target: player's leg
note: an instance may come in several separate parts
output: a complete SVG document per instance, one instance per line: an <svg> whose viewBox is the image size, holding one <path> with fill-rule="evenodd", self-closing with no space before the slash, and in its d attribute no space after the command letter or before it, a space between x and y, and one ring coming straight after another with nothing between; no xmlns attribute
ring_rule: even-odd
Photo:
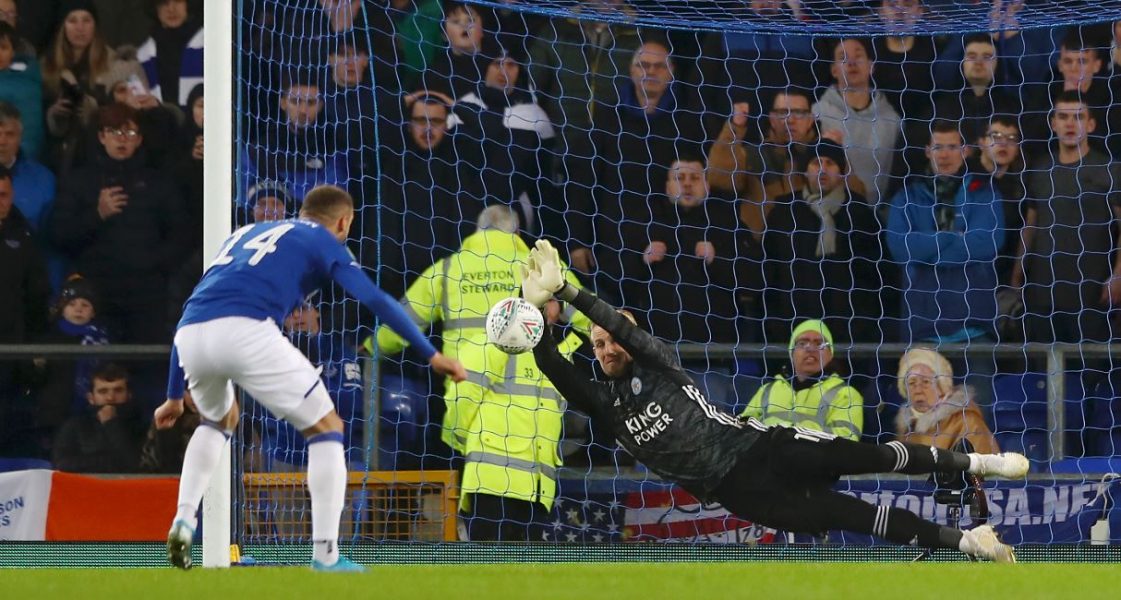
<svg viewBox="0 0 1121 600"><path fill-rule="evenodd" d="M810 532L840 530L873 535L897 544L934 548L957 549L970 555L998 562L1015 562L1015 555L1011 546L1001 543L990 527L984 526L968 531L964 531L932 523L905 509L885 506L875 506L857 498L829 489L819 489L808 492L804 502L785 502L775 508L772 514L775 523L766 523L775 528L796 528L798 523L811 523Z"/></svg>
<svg viewBox="0 0 1121 600"><path fill-rule="evenodd" d="M285 419L304 434L308 444L308 488L311 501L313 554L312 567L320 570L349 571L363 569L339 554L338 543L340 521L345 502L347 474L344 446L343 422L334 409L332 401L319 377L318 370L288 340L275 325L268 322L260 322L248 336L247 344L255 349L236 380L237 384L278 418Z"/></svg>
<svg viewBox="0 0 1121 600"><path fill-rule="evenodd" d="M1028 462L1022 455L1011 453L993 455L967 454L907 442L895 441L880 445L855 442L815 431L794 428L776 433L775 441L782 445L782 451L773 453L773 465L777 470L791 472L806 471L817 475L832 476L894 472L906 474L925 474L935 472L967 472L978 475L1017 478L1025 476L1028 470Z"/></svg>
<svg viewBox="0 0 1121 600"><path fill-rule="evenodd" d="M190 551L191 543L197 524L196 514L203 495L208 487L226 445L238 420L238 408L234 400L232 387L222 370L223 355L219 349L223 345L213 336L214 328L208 322L181 329L176 336L176 341L194 401L201 417L200 424L192 435L185 452L180 482L176 513L168 538L168 556L173 564L185 569L191 566Z"/></svg>

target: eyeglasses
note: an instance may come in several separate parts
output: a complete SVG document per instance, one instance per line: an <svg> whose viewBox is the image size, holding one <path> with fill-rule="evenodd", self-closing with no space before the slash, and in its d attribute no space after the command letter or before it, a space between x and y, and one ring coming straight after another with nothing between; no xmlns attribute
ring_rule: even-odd
<svg viewBox="0 0 1121 600"><path fill-rule="evenodd" d="M1021 136L1014 134L1007 134L999 132L988 132L988 137L992 139L994 143L1017 143L1021 140Z"/></svg>
<svg viewBox="0 0 1121 600"><path fill-rule="evenodd" d="M794 348L798 350L809 351L823 351L830 348L831 344L827 342L815 342L803 340L799 340L794 343Z"/></svg>
<svg viewBox="0 0 1121 600"><path fill-rule="evenodd" d="M129 139L134 139L140 136L140 132L136 129L104 128L102 131L107 135L118 137L125 137Z"/></svg>
<svg viewBox="0 0 1121 600"><path fill-rule="evenodd" d="M812 117L812 111L801 109L792 109L776 108L771 111L771 114L777 117L784 118L791 118L802 119Z"/></svg>

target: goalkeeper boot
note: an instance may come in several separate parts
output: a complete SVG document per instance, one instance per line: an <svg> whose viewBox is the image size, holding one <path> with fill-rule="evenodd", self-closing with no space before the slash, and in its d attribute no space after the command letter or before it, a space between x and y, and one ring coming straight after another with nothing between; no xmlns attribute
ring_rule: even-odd
<svg viewBox="0 0 1121 600"><path fill-rule="evenodd" d="M185 520L176 520L169 531L167 543L167 550L168 560L175 566L185 570L190 569L192 565L191 550L195 530Z"/></svg>
<svg viewBox="0 0 1121 600"><path fill-rule="evenodd" d="M973 453L969 455L977 467L968 472L985 477L996 476L1008 479L1017 479L1025 477L1029 469L1029 463L1026 457L1021 454L1009 452L997 454L985 454Z"/></svg>
<svg viewBox="0 0 1121 600"><path fill-rule="evenodd" d="M311 570L325 572L350 572L359 573L367 571L365 567L354 562L343 556L339 556L338 560L334 564L326 565L317 560L313 560L311 564Z"/></svg>
<svg viewBox="0 0 1121 600"><path fill-rule="evenodd" d="M1013 563L1017 562L1014 550L1011 546L1002 542L991 525L982 525L970 530L963 531L963 536L959 548L964 552L972 556L985 559L999 563Z"/></svg>

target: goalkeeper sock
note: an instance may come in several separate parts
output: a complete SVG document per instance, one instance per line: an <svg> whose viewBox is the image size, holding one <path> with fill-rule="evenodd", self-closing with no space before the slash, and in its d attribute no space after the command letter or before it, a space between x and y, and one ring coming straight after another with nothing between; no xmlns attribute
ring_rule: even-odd
<svg viewBox="0 0 1121 600"><path fill-rule="evenodd" d="M339 560L338 540L341 515L345 501L347 470L343 445L343 434L338 432L326 432L308 438L308 470L307 481L311 499L312 523L313 559L326 566L335 564Z"/></svg>
<svg viewBox="0 0 1121 600"><path fill-rule="evenodd" d="M895 459L892 471L907 474L925 474L935 472L959 472L966 471L971 465L970 457L965 454L918 444L896 441L883 445L892 451L892 455Z"/></svg>
<svg viewBox="0 0 1121 600"><path fill-rule="evenodd" d="M193 434L188 444L184 457L182 473L180 480L177 511L175 519L185 521L193 528L197 528L196 514L203 495L211 480L223 450L231 434L218 428L216 424L203 421Z"/></svg>

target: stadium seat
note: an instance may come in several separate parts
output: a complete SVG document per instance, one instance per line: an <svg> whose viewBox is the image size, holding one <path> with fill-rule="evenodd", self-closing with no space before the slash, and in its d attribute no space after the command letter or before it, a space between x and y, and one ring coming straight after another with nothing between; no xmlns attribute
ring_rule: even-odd
<svg viewBox="0 0 1121 600"><path fill-rule="evenodd" d="M1011 432L1024 431L1031 428L1047 429L1047 408L1046 375L1038 373L1026 373L1021 375L998 375L993 381L995 402L993 409L995 432Z"/></svg>
<svg viewBox="0 0 1121 600"><path fill-rule="evenodd" d="M1044 462L1049 460L1050 456L1048 435L1047 430L1031 429L1023 431L1001 431L994 434L1001 451L1022 453L1033 462ZM1037 470L1037 465L1033 465L1033 470Z"/></svg>
<svg viewBox="0 0 1121 600"><path fill-rule="evenodd" d="M393 375L382 375L379 386L380 398L379 469L394 469L399 458L403 458L402 453L417 455L421 454L424 428L428 418L427 395L422 384L407 378Z"/></svg>

